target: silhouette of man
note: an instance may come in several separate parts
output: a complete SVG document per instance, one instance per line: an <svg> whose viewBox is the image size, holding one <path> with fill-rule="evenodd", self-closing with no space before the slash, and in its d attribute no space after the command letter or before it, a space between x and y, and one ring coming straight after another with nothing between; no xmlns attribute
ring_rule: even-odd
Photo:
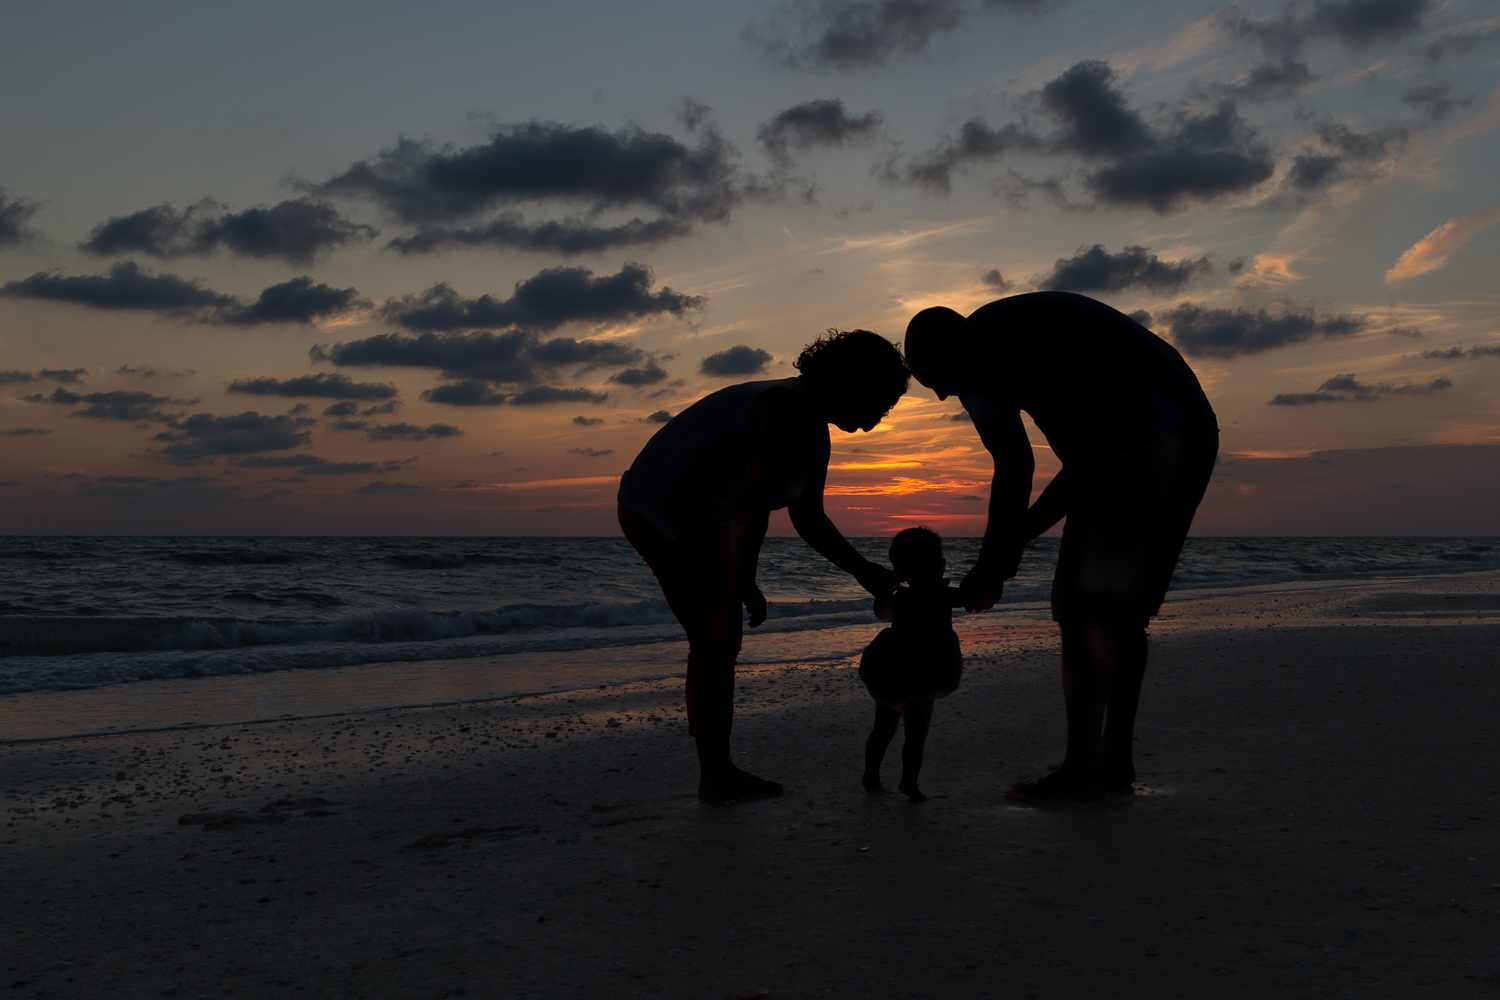
<svg viewBox="0 0 1500 1000"><path fill-rule="evenodd" d="M1027 543L1066 517L1052 592L1052 610L1061 632L1063 689L1068 733L1064 762L1045 776L1013 786L1006 797L1031 802L1096 801L1107 791L1130 792L1135 776L1132 751L1135 718L1147 657L1146 626L1159 609L1193 516L1214 467L1219 442L1215 415L1193 372L1175 349L1126 315L1085 295L1042 291L993 301L966 318L942 306L915 315L906 330L905 353L912 375L942 398L958 395L996 466L979 560L963 581L970 610L990 608L1001 598L1004 580L1014 576ZM1020 411L1026 410L1062 463L1062 469L1029 507L1035 461Z"/></svg>

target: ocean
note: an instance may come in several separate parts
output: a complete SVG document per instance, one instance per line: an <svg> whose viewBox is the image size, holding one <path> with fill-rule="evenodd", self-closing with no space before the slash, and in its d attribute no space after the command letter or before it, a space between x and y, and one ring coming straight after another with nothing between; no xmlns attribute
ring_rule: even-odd
<svg viewBox="0 0 1500 1000"><path fill-rule="evenodd" d="M185 723L257 713L269 717L569 689L680 673L685 643L647 568L621 537L12 537L0 541L0 739L47 735L47 725L17 722L48 708L47 694L94 691L94 697L64 703L78 707L68 731ZM1500 538L1189 538L1173 583L1176 595L1237 592L1500 569ZM759 583L771 602L769 621L746 636L746 666L851 657L879 628L858 585L795 538L769 538L762 554ZM986 621L1044 620L1057 539L1036 540L1001 605ZM229 707L198 708L223 697L225 679L271 675L284 678ZM978 538L946 539L955 582L975 556ZM850 539L866 556L884 561L885 539ZM125 703L151 706L112 716Z"/></svg>

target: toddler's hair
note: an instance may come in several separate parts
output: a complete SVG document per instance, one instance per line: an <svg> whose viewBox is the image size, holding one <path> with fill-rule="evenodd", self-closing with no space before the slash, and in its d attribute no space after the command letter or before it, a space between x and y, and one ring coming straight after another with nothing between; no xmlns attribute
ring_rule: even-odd
<svg viewBox="0 0 1500 1000"><path fill-rule="evenodd" d="M919 526L903 530L894 536L889 547L889 558L897 574L908 583L939 579L944 567L943 547L941 537L931 529Z"/></svg>

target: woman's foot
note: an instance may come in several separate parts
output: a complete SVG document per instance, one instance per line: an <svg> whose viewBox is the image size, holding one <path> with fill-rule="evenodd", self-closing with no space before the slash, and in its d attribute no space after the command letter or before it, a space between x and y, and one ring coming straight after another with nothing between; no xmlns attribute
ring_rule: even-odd
<svg viewBox="0 0 1500 1000"><path fill-rule="evenodd" d="M889 790L885 789L878 774L873 774L866 772L861 779L861 784L867 794L874 795L882 795L889 794Z"/></svg>
<svg viewBox="0 0 1500 1000"><path fill-rule="evenodd" d="M784 795L784 786L779 783L758 777L737 767L732 767L727 770L701 776L697 797L710 801L723 803L743 800L772 798Z"/></svg>
<svg viewBox="0 0 1500 1000"><path fill-rule="evenodd" d="M1112 794L1134 794L1134 784L1136 777L1136 772L1132 764L1128 761L1121 765L1113 766L1106 763L1101 769L1101 776L1103 785L1106 791Z"/></svg>
<svg viewBox="0 0 1500 1000"><path fill-rule="evenodd" d="M1096 802L1103 798L1106 789L1096 774L1080 774L1066 767L1060 767L1037 779L1015 783L1005 794L1006 800L1035 804L1054 804L1088 802Z"/></svg>
<svg viewBox="0 0 1500 1000"><path fill-rule="evenodd" d="M918 802L926 801L929 797L922 792L915 781L902 780L898 786L899 791L907 796L911 801Z"/></svg>

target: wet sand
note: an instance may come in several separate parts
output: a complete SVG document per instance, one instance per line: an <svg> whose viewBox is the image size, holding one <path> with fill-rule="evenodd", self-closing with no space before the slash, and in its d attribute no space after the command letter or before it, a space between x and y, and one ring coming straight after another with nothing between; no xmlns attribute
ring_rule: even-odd
<svg viewBox="0 0 1500 1000"><path fill-rule="evenodd" d="M789 785L785 799L711 808L692 797L694 768L674 680L442 708L0 746L0 792L6 812L0 914L4 996L111 997L1032 997L1493 996L1500 987L1500 677L1500 578L1471 577L1175 603L1156 627L1138 740L1142 793L1096 805L1041 809L1005 803L1003 788L1057 759L1063 733L1051 626L988 627L977 617L964 688L937 707L923 780L930 802L862 795L858 783L861 743L872 709L847 661L751 672L742 679L736 744L748 767Z"/></svg>

